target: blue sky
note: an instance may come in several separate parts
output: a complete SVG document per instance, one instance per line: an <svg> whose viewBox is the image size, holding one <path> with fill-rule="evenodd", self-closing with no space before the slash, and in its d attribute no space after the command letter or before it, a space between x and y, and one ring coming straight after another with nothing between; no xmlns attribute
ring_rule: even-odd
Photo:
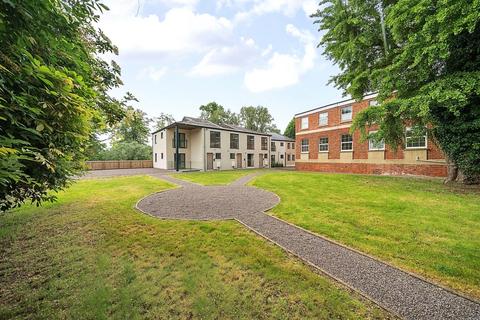
<svg viewBox="0 0 480 320"><path fill-rule="evenodd" d="M104 0L111 10L103 15L100 22L100 27L120 49L120 55L113 58L122 68L123 87L112 91L114 95L121 96L127 91L131 92L141 101L136 106L155 118L162 112L172 114L178 121L184 116L199 116L198 106L215 101L236 112L244 105L262 105L268 107L282 132L295 113L342 99L342 93L327 83L331 75L337 73L337 68L322 55L322 49L316 47L321 37L309 14L317 9L317 0L225 0L211 1L189 0Z"/></svg>

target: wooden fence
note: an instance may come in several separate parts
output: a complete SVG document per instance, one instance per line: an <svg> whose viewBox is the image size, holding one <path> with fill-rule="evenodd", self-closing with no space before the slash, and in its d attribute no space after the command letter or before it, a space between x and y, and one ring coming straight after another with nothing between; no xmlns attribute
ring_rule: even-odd
<svg viewBox="0 0 480 320"><path fill-rule="evenodd" d="M122 169L146 168L153 168L153 160L112 160L110 161L87 161L86 164L89 170L101 170Z"/></svg>

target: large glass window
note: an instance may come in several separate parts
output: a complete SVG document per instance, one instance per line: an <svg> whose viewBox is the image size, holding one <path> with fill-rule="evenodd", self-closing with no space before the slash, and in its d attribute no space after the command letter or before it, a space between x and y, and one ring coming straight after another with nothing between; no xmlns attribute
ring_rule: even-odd
<svg viewBox="0 0 480 320"><path fill-rule="evenodd" d="M308 153L309 151L309 140L307 139L302 139L301 144L301 152L304 153Z"/></svg>
<svg viewBox="0 0 480 320"><path fill-rule="evenodd" d="M271 151L274 152L276 151L276 143L272 141L271 144Z"/></svg>
<svg viewBox="0 0 480 320"><path fill-rule="evenodd" d="M187 147L186 134L184 133L179 133L179 148L185 148ZM174 137L172 142L173 148L176 148L175 137Z"/></svg>
<svg viewBox="0 0 480 320"><path fill-rule="evenodd" d="M353 140L352 135L347 134L341 136L341 151L352 151L353 149Z"/></svg>
<svg viewBox="0 0 480 320"><path fill-rule="evenodd" d="M309 121L308 117L305 117L301 119L301 129L308 129L309 125Z"/></svg>
<svg viewBox="0 0 480 320"><path fill-rule="evenodd" d="M268 150L268 139L266 137L262 137L261 140L261 149L264 150Z"/></svg>
<svg viewBox="0 0 480 320"><path fill-rule="evenodd" d="M341 108L341 121L348 121L352 120L352 106L349 106Z"/></svg>
<svg viewBox="0 0 480 320"><path fill-rule="evenodd" d="M375 140L377 139L370 138L369 141L369 150L375 151L378 150L384 150L385 148L385 143L383 139L379 141ZM369 133L372 134L376 133L376 131L373 131Z"/></svg>
<svg viewBox="0 0 480 320"><path fill-rule="evenodd" d="M324 113L320 113L319 118L319 126L323 126L328 125L328 113L326 112Z"/></svg>
<svg viewBox="0 0 480 320"><path fill-rule="evenodd" d="M210 131L210 148L221 148L221 136L220 132L214 131Z"/></svg>
<svg viewBox="0 0 480 320"><path fill-rule="evenodd" d="M230 136L230 148L233 149L239 149L239 136L240 135L231 133Z"/></svg>
<svg viewBox="0 0 480 320"><path fill-rule="evenodd" d="M255 148L255 137L250 135L248 135L247 138L247 149L250 150L254 150Z"/></svg>
<svg viewBox="0 0 480 320"><path fill-rule="evenodd" d="M323 137L319 139L319 152L328 152L329 148L329 144L328 137Z"/></svg>
<svg viewBox="0 0 480 320"><path fill-rule="evenodd" d="M427 135L426 130L424 130L420 132L414 132L411 128L407 128L406 131L406 148L409 149L426 148L427 144Z"/></svg>

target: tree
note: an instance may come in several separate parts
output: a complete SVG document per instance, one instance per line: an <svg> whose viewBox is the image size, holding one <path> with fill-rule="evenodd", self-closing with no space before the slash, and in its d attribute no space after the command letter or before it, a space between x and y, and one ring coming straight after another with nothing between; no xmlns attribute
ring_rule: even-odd
<svg viewBox="0 0 480 320"><path fill-rule="evenodd" d="M93 156L92 156L91 160L152 160L152 147L148 145L142 144L134 141L132 142L120 142L113 144L111 148L107 149L101 150Z"/></svg>
<svg viewBox="0 0 480 320"><path fill-rule="evenodd" d="M223 106L215 102L210 102L210 103L200 106L201 113L200 118L210 121L217 124L227 124L238 125L240 124L240 120L237 114L229 110L225 110Z"/></svg>
<svg viewBox="0 0 480 320"><path fill-rule="evenodd" d="M55 198L51 191L57 191L67 186L73 176L84 168L85 151L93 128L100 123L113 124L124 116L121 103L108 95L109 90L121 84L119 66L114 62L108 63L100 57L107 52L117 53L117 49L96 26L101 12L107 9L99 0L53 0L47 1L24 0L20 1L0 1L0 207L2 211L20 205L28 198L37 204Z"/></svg>
<svg viewBox="0 0 480 320"><path fill-rule="evenodd" d="M287 126L286 130L285 128L284 136L294 139L295 139L296 133L295 122L295 118L293 118L289 123Z"/></svg>
<svg viewBox="0 0 480 320"><path fill-rule="evenodd" d="M140 144L146 144L148 140L150 133L149 125L151 121L151 119L147 117L147 114L141 110L128 106L126 112L124 119L120 122L117 125L113 130L113 134L114 142L136 142Z"/></svg>
<svg viewBox="0 0 480 320"><path fill-rule="evenodd" d="M162 112L159 117L154 118L155 123L154 128L154 130L158 130L162 129L171 124L175 122L175 121L174 117L170 114L167 114Z"/></svg>
<svg viewBox="0 0 480 320"><path fill-rule="evenodd" d="M242 107L240 111L240 119L243 126L248 129L260 132L265 133L271 132L280 133L280 131L273 122L275 120L271 115L266 107L260 106L255 107L251 106L246 107Z"/></svg>
<svg viewBox="0 0 480 320"><path fill-rule="evenodd" d="M402 0L398 1L360 0L345 1L325 0L320 3L325 8L314 15L321 31L325 33L320 44L325 48L324 54L341 68L341 73L330 79L334 84L357 99L369 92L378 91L379 106L367 108L355 117L352 130L361 130L363 140L368 138L367 128L373 124L378 124L380 129L375 139L385 139L386 143L394 147L404 144L406 122L417 128L426 128L429 134L443 150L449 163L449 179L472 183L480 181L480 27L480 5L479 1L459 0L432 1Z"/></svg>

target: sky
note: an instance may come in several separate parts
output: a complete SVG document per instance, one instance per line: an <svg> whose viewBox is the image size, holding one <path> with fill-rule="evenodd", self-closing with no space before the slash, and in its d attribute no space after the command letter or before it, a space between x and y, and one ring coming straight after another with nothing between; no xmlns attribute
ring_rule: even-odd
<svg viewBox="0 0 480 320"><path fill-rule="evenodd" d="M112 91L113 96L122 97L128 90L140 100L134 107L144 110L151 118L163 113L172 114L177 121L186 116L199 116L199 106L214 101L237 113L242 106L257 105L268 107L278 127L283 131L294 114L342 99L342 92L327 84L330 77L338 72L337 68L322 55L322 49L317 47L321 36L309 15L317 10L318 0L107 0L103 1L110 9L101 16L99 26L119 49L119 56L112 57L121 67L124 86Z"/></svg>

